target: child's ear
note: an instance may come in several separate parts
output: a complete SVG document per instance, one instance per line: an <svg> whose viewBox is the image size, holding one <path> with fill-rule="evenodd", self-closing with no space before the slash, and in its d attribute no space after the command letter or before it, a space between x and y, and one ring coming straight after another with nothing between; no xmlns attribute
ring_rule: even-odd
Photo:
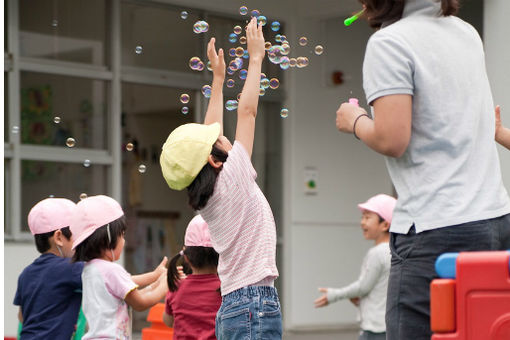
<svg viewBox="0 0 510 340"><path fill-rule="evenodd" d="M388 232L389 232L390 224L385 220L382 222L383 226L382 224L383 231Z"/></svg>
<svg viewBox="0 0 510 340"><path fill-rule="evenodd" d="M208 163L214 168L218 169L222 167L223 163L223 162L215 160L213 156L211 155L209 155L208 158Z"/></svg>
<svg viewBox="0 0 510 340"><path fill-rule="evenodd" d="M63 238L65 237L60 229L56 230L53 236L53 237L55 244L61 247L62 247L64 243L63 242Z"/></svg>

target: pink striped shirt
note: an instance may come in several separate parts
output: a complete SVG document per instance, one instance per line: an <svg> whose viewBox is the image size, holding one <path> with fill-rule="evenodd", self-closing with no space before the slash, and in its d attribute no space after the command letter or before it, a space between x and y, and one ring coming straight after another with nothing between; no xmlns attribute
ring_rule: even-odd
<svg viewBox="0 0 510 340"><path fill-rule="evenodd" d="M257 175L249 156L243 145L236 140L217 178L214 191L207 204L200 212L202 216L209 226L213 247L219 254L218 274L221 281L221 291L223 295L244 287L265 281L271 283L278 275L275 258L276 254L276 227L271 209L264 195L255 181Z"/></svg>

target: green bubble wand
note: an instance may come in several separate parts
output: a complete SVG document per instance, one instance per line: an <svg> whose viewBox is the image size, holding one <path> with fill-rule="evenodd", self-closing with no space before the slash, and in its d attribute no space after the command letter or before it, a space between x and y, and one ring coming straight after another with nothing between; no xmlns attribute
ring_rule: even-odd
<svg viewBox="0 0 510 340"><path fill-rule="evenodd" d="M364 13L365 9L362 10L350 17L344 20L344 24L345 26L349 26L354 22Z"/></svg>

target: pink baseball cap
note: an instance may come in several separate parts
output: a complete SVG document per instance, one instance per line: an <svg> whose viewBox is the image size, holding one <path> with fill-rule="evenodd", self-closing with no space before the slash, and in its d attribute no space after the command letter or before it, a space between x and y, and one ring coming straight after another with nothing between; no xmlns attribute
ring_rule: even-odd
<svg viewBox="0 0 510 340"><path fill-rule="evenodd" d="M396 204L396 200L395 198L385 194L379 194L368 199L365 203L359 204L358 203L358 207L361 211L365 210L370 211L376 213L386 221L391 224L393 212Z"/></svg>
<svg viewBox="0 0 510 340"><path fill-rule="evenodd" d="M28 223L30 231L33 235L46 233L70 226L72 218L76 208L76 204L70 200L63 198L46 198L35 205L30 211L28 215Z"/></svg>
<svg viewBox="0 0 510 340"><path fill-rule="evenodd" d="M76 206L76 210L72 220L70 228L73 235L73 244L72 249L74 249L92 234L97 229L123 216L124 213L119 203L112 198L104 195L98 195L86 198L80 201Z"/></svg>
<svg viewBox="0 0 510 340"><path fill-rule="evenodd" d="M185 241L184 246L191 246L212 247L208 225L204 219L200 215L196 215L190 222L187 227L185 237Z"/></svg>

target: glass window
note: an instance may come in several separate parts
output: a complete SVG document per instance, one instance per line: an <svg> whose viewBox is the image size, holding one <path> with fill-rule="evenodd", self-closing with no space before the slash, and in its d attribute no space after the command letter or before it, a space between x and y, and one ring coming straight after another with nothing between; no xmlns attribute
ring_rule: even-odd
<svg viewBox="0 0 510 340"><path fill-rule="evenodd" d="M90 195L107 194L107 166L103 165L96 165L92 164L87 167L81 164L34 161L28 160L23 160L21 164L22 180L22 200L21 231L29 231L27 223L27 217L30 210L36 203L45 198L53 196L67 198L75 202L79 201L82 194Z"/></svg>
<svg viewBox="0 0 510 340"><path fill-rule="evenodd" d="M20 81L21 85L21 121L20 125L21 143L32 144L66 146L66 140L70 137L74 138L76 148L83 148L105 149L107 144L105 136L107 123L107 108L109 88L106 81L29 72L22 72Z"/></svg>
<svg viewBox="0 0 510 340"><path fill-rule="evenodd" d="M21 56L85 63L102 66L107 64L108 46L106 36L106 1L100 0L77 0L69 1L47 0L20 0L19 5L20 45Z"/></svg>
<svg viewBox="0 0 510 340"><path fill-rule="evenodd" d="M203 35L193 33L193 24L200 19L197 12L188 11L186 19L181 19L181 10L173 9L162 6L156 6L138 5L130 3L122 3L122 63L129 66L188 72L193 72L188 65L191 57L198 56L203 60L205 56L200 55Z"/></svg>

